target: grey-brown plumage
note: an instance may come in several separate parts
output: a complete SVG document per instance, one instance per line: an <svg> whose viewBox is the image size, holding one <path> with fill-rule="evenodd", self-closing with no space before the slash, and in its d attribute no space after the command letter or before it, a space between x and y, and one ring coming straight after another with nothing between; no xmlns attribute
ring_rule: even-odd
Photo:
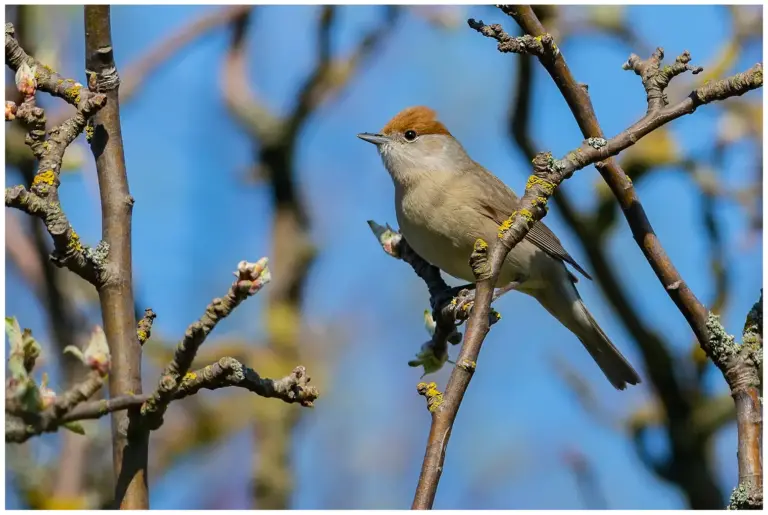
<svg viewBox="0 0 768 515"><path fill-rule="evenodd" d="M395 205L399 227L409 244L422 257L448 274L466 281L475 281L468 260L475 241L479 238L490 241L497 237L498 226L519 206L519 198L504 183L469 157L461 145L435 117L434 110L418 107L405 110L388 123L382 134L360 134L361 138L377 145L395 187ZM601 329L583 303L575 287L576 277L566 269L566 262L585 276L590 277L567 252L559 240L543 222L539 221L519 244L512 249L505 260L497 283L498 287L514 282L520 283L516 289L533 297L580 340L612 385L618 389L641 382L639 376Z"/></svg>

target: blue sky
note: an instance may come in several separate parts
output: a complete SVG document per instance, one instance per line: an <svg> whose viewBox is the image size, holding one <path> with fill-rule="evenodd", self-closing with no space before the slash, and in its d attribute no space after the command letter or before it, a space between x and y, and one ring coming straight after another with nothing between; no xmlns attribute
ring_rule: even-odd
<svg viewBox="0 0 768 515"><path fill-rule="evenodd" d="M430 421L415 387L420 372L405 365L426 338L421 320L428 293L407 265L386 257L370 234L366 219L395 224L392 185L373 148L354 137L358 132L379 130L400 108L421 103L433 107L472 157L520 192L529 166L507 135L506 120L516 55L497 53L494 43L461 24L455 31L439 31L413 15L406 15L376 58L360 71L339 98L317 110L301 134L296 163L299 187L307 202L320 255L308 280L304 317L306 326L343 331L343 353L324 370L322 398L303 418L295 436L296 508L404 508L411 504ZM225 292L237 262L270 255L271 208L268 188L243 181L252 156L250 141L229 118L218 88L221 58L229 42L229 31L221 29L193 43L159 71L121 111L130 187L134 198L134 273L139 297L159 314L154 331L173 341L213 298ZM453 432L435 508L582 508L572 473L561 464L560 451L575 446L589 458L610 508L683 508L683 497L644 469L627 437L586 415L553 371L549 359L557 353L590 380L602 403L618 418L632 414L648 397L647 385L618 393L605 381L577 340L526 296L511 293L498 304L505 319L490 332ZM277 112L287 113L299 85L312 66L316 7L260 7L249 40L249 70L254 90ZM683 172L669 167L641 183L638 191L659 237L685 279L701 299L710 299L713 292L697 193ZM586 82L605 134L615 135L645 113L645 95L638 77L620 68L632 50L605 35L571 39L561 48L579 82ZM205 485L227 485L232 507L246 507L250 454L259 451L247 430L232 439L183 460L163 477L152 478L152 508L195 508L208 501ZM650 47L663 46L670 60L687 48L697 65L711 63L732 33L729 14L719 6L627 7L634 28ZM659 284L621 218L608 244L610 257L622 265L623 276L644 319L674 343L674 354L687 353L693 335ZM215 8L200 6L173 7L117 6L112 9L115 56L121 69L183 24ZM747 223L741 208L721 202L716 212L727 238L732 300L723 318L728 328L738 333L762 283L761 242L745 250L736 245ZM536 63L533 117L534 140L560 157L582 141L578 127L546 72ZM93 167L89 163L81 173L64 176L60 192L63 205L84 241L96 243L101 230ZM709 106L671 126L682 153L693 155L710 151L720 110ZM334 52L346 54L381 15L378 6L341 7L333 44ZM581 280L580 291L594 315L632 363L642 363L637 350L594 284ZM255 297L219 326L205 345L216 345L216 336L233 335L256 340L263 334L262 297ZM45 317L8 264L7 309L45 339ZM725 492L736 482L735 428L728 428L717 437L715 463ZM738 185L749 179L755 146L741 143L733 148L719 174L725 184ZM60 64L62 73L82 80L82 18L75 12ZM563 185L580 208L594 205L598 172L588 167ZM588 263L553 207L546 220L578 262ZM460 19L475 17L516 30L513 20L488 7L464 7ZM761 49L752 44L729 72L741 71L762 59ZM447 368L432 377L443 387L450 372ZM712 372L712 389L724 391L724 382ZM18 503L9 491L8 507Z"/></svg>

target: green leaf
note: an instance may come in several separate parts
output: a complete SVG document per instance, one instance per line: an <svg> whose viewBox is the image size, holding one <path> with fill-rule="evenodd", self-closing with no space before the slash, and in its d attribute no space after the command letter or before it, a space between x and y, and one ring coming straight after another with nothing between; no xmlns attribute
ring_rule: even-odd
<svg viewBox="0 0 768 515"><path fill-rule="evenodd" d="M16 317L5 317L5 330L10 342L10 349L12 353L18 350L23 350L23 344L22 333Z"/></svg>

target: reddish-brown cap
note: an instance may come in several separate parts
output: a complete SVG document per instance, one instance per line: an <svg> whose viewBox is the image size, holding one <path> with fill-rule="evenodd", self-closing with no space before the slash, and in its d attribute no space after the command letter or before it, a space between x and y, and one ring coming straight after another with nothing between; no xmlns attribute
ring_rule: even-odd
<svg viewBox="0 0 768 515"><path fill-rule="evenodd" d="M450 135L449 131L437 118L436 111L424 106L408 107L392 118L381 131L382 134L389 135L396 133L403 133L409 130L415 131L418 135L435 134L439 134Z"/></svg>

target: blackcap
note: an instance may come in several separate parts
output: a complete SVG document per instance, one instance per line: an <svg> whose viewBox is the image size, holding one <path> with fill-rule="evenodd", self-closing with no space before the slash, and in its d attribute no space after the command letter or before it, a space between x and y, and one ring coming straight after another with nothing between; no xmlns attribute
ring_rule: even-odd
<svg viewBox="0 0 768 515"><path fill-rule="evenodd" d="M406 109L398 114L378 133L360 133L358 137L376 146L395 186L395 206L399 229L411 247L423 258L451 276L470 282L476 280L468 262L476 239L481 238L488 242L497 237L499 227L519 206L519 200L515 193L493 174L474 161L429 108L421 106ZM641 382L640 377L595 321L583 302L575 286L577 279L566 267L565 262L586 277L591 278L566 251L557 237L543 222L538 220L522 241L513 248L506 258L496 286L501 287L515 283L515 289L534 298L555 318L579 339L613 386L621 390Z"/></svg>

